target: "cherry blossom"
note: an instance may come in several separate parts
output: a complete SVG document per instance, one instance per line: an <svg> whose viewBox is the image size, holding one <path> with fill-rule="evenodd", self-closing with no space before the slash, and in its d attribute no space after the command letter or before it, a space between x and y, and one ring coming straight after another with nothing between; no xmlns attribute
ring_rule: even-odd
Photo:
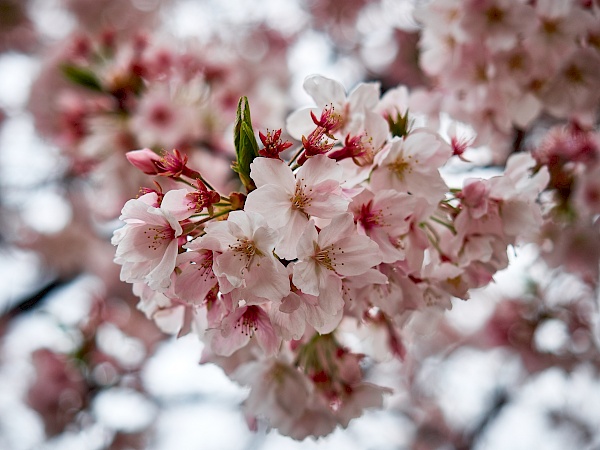
<svg viewBox="0 0 600 450"><path fill-rule="evenodd" d="M430 0L423 2L313 0L291 21L252 14L260 27L214 25L215 33L202 26L200 39L181 38L168 31L190 8L180 2L85 0L52 1L54 18L68 26L55 28L45 46L35 46L34 27L49 33L43 9L32 15L31 1L0 0L8 9L0 50L27 51L19 64L39 68L27 103L38 135L49 143L55 170L39 180L37 163L12 177L13 152L6 152L11 176L1 188L2 244L35 254L40 263L25 273L46 285L1 316L7 377L30 361L11 361L16 349L28 349L37 378L23 377L16 392L43 418L47 438L58 432L57 442L100 429L106 448L141 448L155 428L131 433L99 425L95 409L101 393L130 386L140 395L172 401L156 392L145 393L150 366L177 345L201 346L200 364L216 364L248 396L242 406L250 430L271 429L297 440L320 437L346 427L367 409L387 407L402 415L401 442L385 442L388 446L474 448L490 437L524 387L533 390L548 368L591 378L600 366L600 353L594 333L600 277L600 136L598 132L600 95L600 9L592 0ZM504 377L489 411L455 418L443 393L470 375L452 376L467 354L480 354L515 366L513 385ZM60 333L37 343L50 349L33 352L33 346L10 321L19 315L23 322L49 320ZM56 233L46 230L46 211L39 210L39 194L62 199L68 224ZM0 94L2 138L9 138L28 118L16 101L4 99ZM578 447L593 446L594 426L559 409L546 411L554 424L566 423L582 437ZM69 302L65 321L56 305L65 297L80 299L62 286L83 292L90 311ZM352 84L314 73L293 87L298 71L318 66ZM301 108L291 88L305 88L312 106ZM53 301L39 305L44 314L19 314L51 293ZM328 44L304 56L304 48L320 38ZM554 326L561 330L549 345L543 335ZM14 181L31 183L37 189L18 189ZM15 55L3 55L3 68L11 66ZM130 346L138 351L129 359L120 354ZM172 6L161 22L157 13ZM185 341L160 342L188 335ZM524 268L522 256L535 262Z"/></svg>
<svg viewBox="0 0 600 450"><path fill-rule="evenodd" d="M371 175L371 184L374 189L393 189L401 192L410 193L424 197L430 202L434 203L440 200L447 188L437 168L444 164L451 155L451 148L438 137L425 131L412 133L405 139L396 139L392 141L387 149L380 154L377 166Z"/></svg>
<svg viewBox="0 0 600 450"><path fill-rule="evenodd" d="M285 268L275 257L273 253L278 236L275 230L269 227L263 217L253 212L232 211L226 221L209 223L206 228L206 235L201 238L199 245L216 253L213 257L213 270L219 281L220 288L223 293L232 293L237 300L245 300L248 304L259 303L283 298L290 290L289 281Z"/></svg>
<svg viewBox="0 0 600 450"><path fill-rule="evenodd" d="M186 185L186 189L145 189L143 196L132 204L154 209L170 239L160 248L170 256L161 268L161 282L141 270L157 263L126 261L127 254L120 245L134 223L147 221L146 216L122 213L126 224L113 238L125 280L136 283L141 308L163 331L177 334L196 333L206 345L203 360L217 363L236 380L251 388L245 409L251 428L262 420L295 439L328 434L337 426L345 427L366 408L380 407L388 390L365 381L360 365L363 355L347 348L338 341L350 327L373 345L360 345L379 361L389 358L410 359L414 337L429 331L456 299L469 300L472 289L487 286L508 263L507 247L536 240L544 219L539 197L552 178L544 164L556 163L555 153L569 153L572 160L595 161L595 140L583 131L564 131L532 156L524 152L510 157L503 174L486 179L467 178L460 187L452 187L440 173L444 165L469 163L463 155L476 141L458 134L456 122L447 126L450 144L438 134L440 98L425 94L413 96L399 87L379 100L378 85L360 85L347 97L341 84L315 75L304 84L321 108L292 113L287 125L294 128L307 118L311 123L300 136L302 145L287 162L282 153L292 145L281 138L282 131L258 133L264 148L259 149L247 108L238 112L236 168L247 191L222 194L212 187L185 154L176 150L159 155L148 149L129 153L126 158L142 172ZM489 97L501 94L481 89L466 98L475 108L477 99L486 98L495 124L490 133L532 120L541 105L513 104L520 115ZM473 47L460 52L473 51L472 74L477 76L478 64L487 72L486 54ZM587 181L587 198L577 183L567 200L593 198L594 185ZM299 397L290 406L281 389L297 389ZM553 172L578 173L584 169L559 166ZM462 78L459 83L469 87L476 79ZM490 88L489 80L478 80L482 87Z"/></svg>
<svg viewBox="0 0 600 450"><path fill-rule="evenodd" d="M350 200L344 196L340 185L342 181L342 168L326 156L317 156L310 159L294 174L287 164L277 160L258 158L251 165L251 176L259 188L249 194L245 204L245 210L261 214L270 226L279 231L280 237L275 249L276 254L288 260L295 260L297 243L310 217L330 219L336 215L345 212Z"/></svg>
<svg viewBox="0 0 600 450"><path fill-rule="evenodd" d="M410 226L409 217L413 212L415 199L411 196L392 190L382 190L375 193L366 190L354 197L351 206L351 210L357 223L359 231L370 237L379 247L384 263L391 263L403 259L405 255L399 245L400 238L407 233Z"/></svg>
<svg viewBox="0 0 600 450"><path fill-rule="evenodd" d="M342 85L336 81L317 74L306 78L303 87L316 103L318 108L301 109L291 114L288 118L286 124L286 129L294 138L299 139L304 135L308 135L314 127L315 123L311 116L315 117L315 114L321 114L323 109L327 110L329 116L336 115L335 128L329 130L329 134L345 133L358 128L364 119L364 112L375 107L379 99L379 85L375 83L363 83L359 85L348 95Z"/></svg>
<svg viewBox="0 0 600 450"><path fill-rule="evenodd" d="M142 281L148 283L153 289L166 289L170 284L170 276L174 269L179 246L178 238L182 235L183 231L180 221L187 219L192 215L189 210L181 211L177 204L177 198L181 194L187 194L187 190L175 190L166 193L159 208L150 205L155 201L155 194L147 194L139 198L128 201L123 208L120 219L125 222L125 226L115 232L111 243L117 246L115 261L122 265L121 276L122 281L135 282Z"/></svg>
<svg viewBox="0 0 600 450"><path fill-rule="evenodd" d="M293 276L293 283L305 293L330 299L341 298L341 277L359 275L381 262L381 258L378 246L367 236L358 235L351 214L343 214L335 217L329 225L318 232L313 222L309 221L298 243L298 262L294 265Z"/></svg>
<svg viewBox="0 0 600 450"><path fill-rule="evenodd" d="M211 330L209 338L212 348L218 355L229 356L249 343L251 339L255 338L258 344L267 356L272 356L278 351L279 340L273 329L267 314L260 306L255 305L253 306L243 306L238 308L226 316L223 320L219 329Z"/></svg>
<svg viewBox="0 0 600 450"><path fill-rule="evenodd" d="M279 335L286 340L300 340L308 328L312 328L322 334L328 334L336 329L343 317L344 301L341 297L332 296L316 296L304 293L292 283L290 293L279 302L273 302L269 314L273 326ZM293 271L292 265L288 265L288 272L292 277Z"/></svg>

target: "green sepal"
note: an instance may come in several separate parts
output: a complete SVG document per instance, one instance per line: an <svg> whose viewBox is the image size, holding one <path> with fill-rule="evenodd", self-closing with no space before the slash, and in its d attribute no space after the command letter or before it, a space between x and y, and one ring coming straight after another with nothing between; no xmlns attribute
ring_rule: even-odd
<svg viewBox="0 0 600 450"><path fill-rule="evenodd" d="M403 116L398 112L394 119L391 114L387 116L387 120L391 134L398 137L404 137L408 135L411 130L412 126L412 121L409 121L409 114L408 109Z"/></svg>
<svg viewBox="0 0 600 450"><path fill-rule="evenodd" d="M234 129L234 143L236 151L237 160L232 166L233 170L238 174L241 181L248 192L257 188L250 176L250 165L255 158L259 156L259 150L257 141L252 126L249 106L247 97L243 97L239 100Z"/></svg>
<svg viewBox="0 0 600 450"><path fill-rule="evenodd" d="M75 84L97 92L104 92L100 82L100 81L92 71L86 68L70 64L64 64L60 66L62 72L68 80Z"/></svg>

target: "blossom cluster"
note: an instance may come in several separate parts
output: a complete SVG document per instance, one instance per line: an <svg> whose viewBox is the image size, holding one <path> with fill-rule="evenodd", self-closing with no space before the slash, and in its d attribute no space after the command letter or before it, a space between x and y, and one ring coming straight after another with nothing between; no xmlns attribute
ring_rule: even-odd
<svg viewBox="0 0 600 450"><path fill-rule="evenodd" d="M531 448L564 436L566 447L586 447L598 440L597 392L600 346L597 336L600 243L599 45L597 0L292 1L279 8L251 3L127 0L0 0L1 130L0 239L10 287L0 319L1 384L9 387L0 408L0 448L68 447L145 448L181 440L187 421L169 421L177 409L190 417L186 393L220 408L230 399L220 391L214 367L195 367L198 347L204 348L201 363L216 364L248 394L244 407L250 429L271 427L296 439L327 434L373 407L386 409L352 425L352 446L341 432L319 445L358 448L472 448L526 438L505 431L514 418L547 424L530 428ZM206 447L214 432L223 448L280 444L281 435L225 434L195 413L189 425ZM304 86L316 105L296 111L298 98L288 85L322 69L351 83L371 79L349 93L335 81L317 75L307 79ZM32 67L40 67L26 106L24 96ZM210 419L233 423L236 408L225 418L210 411ZM124 398L142 400L138 408L122 407ZM110 240L124 203L122 229ZM126 410L129 421L114 413L114 408ZM185 362L182 347L194 352Z"/></svg>
<svg viewBox="0 0 600 450"><path fill-rule="evenodd" d="M600 60L598 8L592 2L553 0L536 1L508 0L444 0L424 3L417 11L416 17L423 25L420 43L421 49L420 67L435 81L436 97L441 109L450 113L457 119L468 123L478 131L478 143L494 146L497 160L502 162L514 144L515 134L531 128L536 120L546 114L559 119L576 119L589 125L595 123L599 99Z"/></svg>
<svg viewBox="0 0 600 450"><path fill-rule="evenodd" d="M252 70L252 61L242 59L223 43L219 45L219 54L214 53L212 44L153 39L141 33L126 38L107 31L99 36L92 36L82 33L72 35L63 43L57 55L47 60L33 88L34 92L52 89L58 94L51 100L34 94L30 106L40 131L63 149L79 152L82 159L100 159L107 152L143 147L162 148L169 145L188 150L200 146L222 151L224 125L233 120L237 100L243 93L252 94L260 88L254 84L258 78L247 72ZM268 78L261 81L270 83L271 89L284 87L286 69L273 67ZM273 53L277 53L277 37L257 31L254 40L271 40L267 44ZM243 79L232 64L248 65L246 75ZM264 106L275 114L275 105Z"/></svg>
<svg viewBox="0 0 600 450"><path fill-rule="evenodd" d="M284 111L280 99L287 86L287 67L277 64L256 66L251 55L242 56L234 44L222 42L179 41L173 38L158 39L141 32L125 35L108 30L95 36L82 31L73 33L47 57L33 86L29 108L33 115L39 132L59 148L66 158L71 176L92 180L96 185L96 195L106 200L99 209L106 218L113 219L126 200L134 195L139 185L148 182L128 165L123 155L131 149L145 147L157 150L174 147L186 152L201 166L210 165L214 179L222 186L227 184L228 165L234 149L224 135L229 135L228 125L234 120L237 101L243 93L261 105L260 116L265 121L281 120ZM285 40L274 32L258 29L244 37L250 42L264 45L274 57L286 49ZM264 84L269 84L269 93L265 96Z"/></svg>
<svg viewBox="0 0 600 450"><path fill-rule="evenodd" d="M114 232L115 262L121 265L121 279L133 284L142 310L164 330L176 334L197 333L206 345L203 360L219 363L232 378L252 388L246 406L248 416L266 418L272 426L297 439L328 434L339 424L344 427L365 408L382 406L385 388L368 382L359 362L366 356L349 350L342 331L350 323L384 337L380 351L403 359L407 351L405 330L414 315L452 308L452 297L469 299L469 290L487 285L495 273L508 265L507 247L530 240L543 221L537 197L549 181L548 171L527 154L512 156L503 175L487 179L467 179L461 188L449 188L439 170L452 159L460 158L466 144L444 138L410 113L396 89L381 97L378 83L361 83L349 95L339 82L317 75L306 78L304 86L317 105L296 111L287 118L286 131L302 144L297 148L281 138L282 130L260 132L261 149L255 137L247 100L240 100L234 131L237 157L234 167L246 192L218 193L199 171L189 167L186 155L178 150L159 154L147 148L127 153L128 160L144 173L182 182L183 188L164 190L159 182L125 204L120 219L126 224Z"/></svg>
<svg viewBox="0 0 600 450"><path fill-rule="evenodd" d="M588 286L597 286L600 275L598 260L600 256L598 218L600 211L600 184L598 176L600 172L600 137L597 131L573 122L568 124L553 127L543 136L537 146L532 149L532 154L539 167L546 167L550 176L547 193L546 220L538 238L542 256L551 267L562 267L572 274L576 274Z"/></svg>

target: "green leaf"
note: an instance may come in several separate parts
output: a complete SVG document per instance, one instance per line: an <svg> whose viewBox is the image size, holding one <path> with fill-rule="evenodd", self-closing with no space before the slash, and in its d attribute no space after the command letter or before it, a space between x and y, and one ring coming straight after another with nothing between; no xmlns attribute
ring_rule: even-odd
<svg viewBox="0 0 600 450"><path fill-rule="evenodd" d="M239 146L241 135L242 113L242 103L246 97L241 97L238 104L236 115L236 119L234 125L234 144L237 156L239 156L239 150L240 146Z"/></svg>
<svg viewBox="0 0 600 450"><path fill-rule="evenodd" d="M234 171L238 173L240 179L248 192L253 191L256 187L250 176L250 165L255 158L258 157L258 144L252 126L249 106L247 97L242 97L239 102L234 127L234 143L236 151L237 160L232 167Z"/></svg>
<svg viewBox="0 0 600 450"><path fill-rule="evenodd" d="M78 85L97 92L103 92L103 90L100 81L92 71L86 68L64 63L61 67L62 72L68 80Z"/></svg>

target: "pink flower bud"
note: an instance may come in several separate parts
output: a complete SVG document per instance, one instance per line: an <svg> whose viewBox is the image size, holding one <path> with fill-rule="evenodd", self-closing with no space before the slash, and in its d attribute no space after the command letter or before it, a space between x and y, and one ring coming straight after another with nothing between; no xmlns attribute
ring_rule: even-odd
<svg viewBox="0 0 600 450"><path fill-rule="evenodd" d="M126 153L126 157L131 164L146 174L151 175L157 175L158 171L155 164L161 160L160 156L155 153L155 152L148 148L143 148L145 149L130 151Z"/></svg>

